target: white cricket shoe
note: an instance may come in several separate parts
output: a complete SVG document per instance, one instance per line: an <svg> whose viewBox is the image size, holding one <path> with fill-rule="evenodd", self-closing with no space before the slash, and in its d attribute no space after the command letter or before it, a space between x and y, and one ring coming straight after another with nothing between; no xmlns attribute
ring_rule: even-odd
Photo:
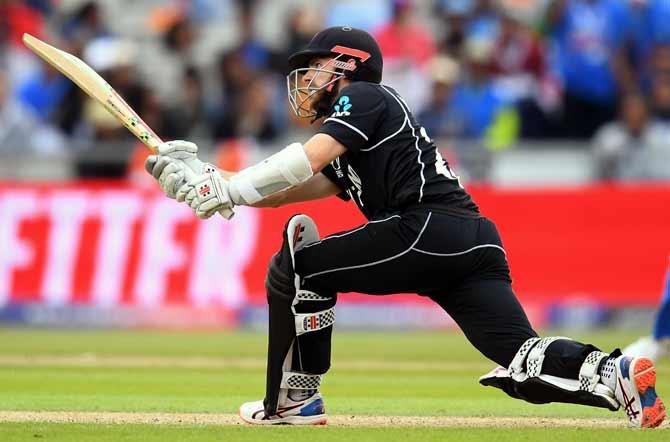
<svg viewBox="0 0 670 442"><path fill-rule="evenodd" d="M622 350L623 354L631 356L644 357L657 361L659 358L667 356L669 351L668 340L660 341L655 339L651 336L647 336L640 338Z"/></svg>
<svg viewBox="0 0 670 442"><path fill-rule="evenodd" d="M280 404L277 410L277 414L272 416L266 416L265 414L263 401L248 402L241 405L239 412L240 418L245 422L251 424L267 425L280 424L305 425L325 425L327 422L327 417L322 396L317 392L308 399L297 402L287 398L285 403Z"/></svg>
<svg viewBox="0 0 670 442"><path fill-rule="evenodd" d="M651 428L659 426L663 421L666 415L665 407L661 398L657 396L655 389L656 377L656 371L652 361L648 358L622 355L615 360L616 382L615 396L629 417L629 425L633 427L640 427Z"/></svg>

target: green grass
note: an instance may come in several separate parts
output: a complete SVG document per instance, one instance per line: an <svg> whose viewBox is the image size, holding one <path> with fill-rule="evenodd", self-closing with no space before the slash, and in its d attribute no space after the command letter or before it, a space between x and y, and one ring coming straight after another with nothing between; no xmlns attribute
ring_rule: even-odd
<svg viewBox="0 0 670 442"><path fill-rule="evenodd" d="M405 442L442 441L448 440L468 442L491 441L511 442L524 441L532 442L543 441L585 441L589 440L627 442L662 441L667 430L650 431L638 430L594 429L494 429L472 428L337 428L271 427L273 428L243 427L124 425L36 424L2 424L0 428L0 440L7 441L84 441L107 442L127 441L160 442L175 440L182 442L233 441L250 441L295 442L300 440L319 441L341 441L372 442L398 440Z"/></svg>
<svg viewBox="0 0 670 442"><path fill-rule="evenodd" d="M265 336L251 333L166 333L134 331L69 331L0 329L0 358L11 356L74 356L79 355L187 358L201 357L215 361L244 359L254 362L251 366L224 368L211 367L131 366L34 365L0 364L0 410L167 412L235 413L241 402L262 398L264 391ZM604 410L558 404L536 406L510 399L498 390L480 387L476 379L492 366L471 347L460 333L336 333L333 346L333 364L322 389L329 413L335 415L518 416L624 418ZM0 441L27 440L162 440L292 440L307 438L318 440L459 440L534 440L538 438L568 441L616 435L617 440L661 440L665 434L630 430L553 428L549 430L536 428L513 429L405 428L258 428L247 426L92 425L80 424L0 423ZM605 331L596 334L572 333L573 338L593 343L607 350L631 342L638 334ZM663 362L658 367L660 378L658 389L662 392L669 390L670 364ZM376 370L357 365L361 360L376 364ZM422 364L434 366L427 370Z"/></svg>
<svg viewBox="0 0 670 442"><path fill-rule="evenodd" d="M233 441L250 441L295 442L301 440L324 442L339 441L373 442L399 440L406 442L441 441L449 440L466 442L493 441L509 442L526 441L530 442L545 441L585 441L589 440L627 442L661 441L665 435L657 431L602 429L522 429L444 428L330 428L279 427L265 428L249 427L175 426L124 425L90 425L70 424L66 425L48 424L3 424L0 428L0 440L7 441L84 441L107 442L127 441L160 442L175 440L182 442Z"/></svg>

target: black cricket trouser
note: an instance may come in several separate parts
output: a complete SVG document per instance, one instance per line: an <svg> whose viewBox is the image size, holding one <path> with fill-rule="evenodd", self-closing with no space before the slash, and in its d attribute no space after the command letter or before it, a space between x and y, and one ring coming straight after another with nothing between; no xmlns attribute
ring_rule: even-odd
<svg viewBox="0 0 670 442"><path fill-rule="evenodd" d="M501 240L494 223L484 217L468 218L432 209L421 208L370 222L351 230L329 236L298 251L295 256L296 273L302 278L304 288L317 292L357 292L376 295L399 293L414 293L429 297L438 304L454 319L469 340L483 355L501 365L507 367L520 347L527 339L537 336L512 289L509 268ZM579 368L592 347L574 342L574 345L563 346L557 358L547 357L543 372L559 376L576 378Z"/></svg>

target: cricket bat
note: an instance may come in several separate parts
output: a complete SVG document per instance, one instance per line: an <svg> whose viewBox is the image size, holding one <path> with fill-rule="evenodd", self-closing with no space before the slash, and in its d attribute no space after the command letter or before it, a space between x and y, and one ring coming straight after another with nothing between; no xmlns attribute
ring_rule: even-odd
<svg viewBox="0 0 670 442"><path fill-rule="evenodd" d="M46 43L27 33L23 33L23 41L26 46L41 58L66 76L88 95L102 105L135 136L154 153L156 154L158 145L164 143L155 133L136 113L125 101L104 79L82 60L64 51L58 49ZM223 209L220 213L224 218L229 219L233 216L233 211L229 209Z"/></svg>

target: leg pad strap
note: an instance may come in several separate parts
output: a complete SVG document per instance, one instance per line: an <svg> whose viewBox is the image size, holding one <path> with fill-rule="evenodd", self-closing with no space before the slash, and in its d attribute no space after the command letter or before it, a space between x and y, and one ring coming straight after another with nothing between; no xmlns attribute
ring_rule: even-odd
<svg viewBox="0 0 670 442"><path fill-rule="evenodd" d="M603 360L610 355L599 351L594 351L588 354L579 371L579 379L568 379L541 373L546 349L556 340L569 339L564 337L547 337L545 338L531 338L523 343L508 368L498 367L480 378L479 381L482 385L500 388L512 397L522 399L532 403L567 402L605 408L616 411L619 407L612 390L600 382L598 370Z"/></svg>
<svg viewBox="0 0 670 442"><path fill-rule="evenodd" d="M314 313L295 313L295 323L296 335L299 336L306 333L320 330L332 326L335 321L335 310L333 306L331 308Z"/></svg>
<svg viewBox="0 0 670 442"><path fill-rule="evenodd" d="M498 367L491 372L481 377L478 382L485 386L492 386L503 390L511 397L524 400L536 404L542 404L554 402L578 404L608 409L612 411L618 410L619 404L616 400L612 391L602 384L596 385L593 392L587 391L580 388L580 382L576 380L566 379L544 374L537 377L529 378L520 382L513 379L504 367Z"/></svg>
<svg viewBox="0 0 670 442"><path fill-rule="evenodd" d="M318 375L294 372L287 371L283 373L281 384L281 388L292 389L318 389L322 380L322 375Z"/></svg>
<svg viewBox="0 0 670 442"><path fill-rule="evenodd" d="M580 369L579 374L580 389L585 391L594 392L601 379L600 375L598 375L598 370L602 361L608 358L609 354L599 351L592 351L587 357Z"/></svg>

